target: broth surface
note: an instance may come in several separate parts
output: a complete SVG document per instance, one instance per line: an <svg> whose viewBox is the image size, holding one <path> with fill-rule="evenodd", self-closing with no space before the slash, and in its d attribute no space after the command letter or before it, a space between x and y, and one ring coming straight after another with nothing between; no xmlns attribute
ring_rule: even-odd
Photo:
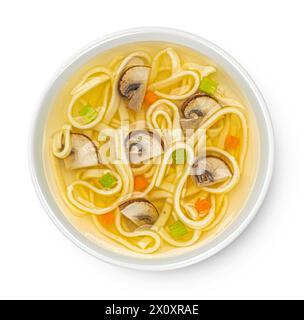
<svg viewBox="0 0 304 320"><path fill-rule="evenodd" d="M50 111L45 129L43 158L46 176L53 195L65 216L76 229L90 240L102 247L121 254L149 258L180 254L208 243L229 226L236 218L246 203L254 184L259 162L259 134L254 114L246 99L226 72L207 57L191 49L170 43L150 42L146 43L135 43L114 48L97 56L77 71L68 81L59 93ZM147 171L144 164L116 163L105 164L99 159L105 157L105 133L101 135L101 130L110 129L115 132L123 127L128 133L138 130L154 130L164 143L162 154L146 161ZM218 103L220 108L202 120L194 132L202 128L209 120L211 124L206 130L206 140L197 141L187 149L190 144L184 130L180 126L180 119L184 116L182 110L186 100L198 93L205 94L196 84L197 77L201 88L203 78L211 79L211 84L217 84L216 92L206 95ZM66 168L68 154L61 158L54 155L54 140L61 145L63 151L71 141L71 133L74 138L82 134L95 144L98 151L98 164L77 169ZM130 99L121 96L118 86L128 67L150 66L149 77L145 98L138 111L134 111L128 107ZM232 175L222 181L201 187L197 185L197 178L186 174L192 170L193 162L189 163L193 151L194 161L199 157L200 147L197 143L206 143L207 159L218 158L227 165L223 168ZM158 222L138 225L124 215L121 205L129 201L143 198L154 205L158 213ZM88 184L104 192L112 192L122 184L120 192L111 196L100 195L86 185ZM121 152L125 152L125 136L112 142L112 147L117 142ZM187 175L178 204L175 200L183 175ZM238 181L226 192L225 187L237 174L238 169L240 174ZM174 134L163 134L170 126L175 128ZM174 141L177 145L170 157L168 151ZM172 164L163 164L167 153ZM120 197L125 187L128 192L120 202ZM92 145L87 144L87 152L94 152ZM71 117L80 127L76 127L70 122ZM133 53L134 57L124 64L125 60ZM110 210L91 212L100 209L111 208ZM244 118L246 129L241 125ZM183 163L178 162L181 154ZM152 185L151 191L144 193ZM96 120L96 125L89 127ZM160 163L153 163L158 158ZM215 172L210 180L215 179ZM172 78L172 82L165 83ZM178 138L180 132L182 137Z"/></svg>

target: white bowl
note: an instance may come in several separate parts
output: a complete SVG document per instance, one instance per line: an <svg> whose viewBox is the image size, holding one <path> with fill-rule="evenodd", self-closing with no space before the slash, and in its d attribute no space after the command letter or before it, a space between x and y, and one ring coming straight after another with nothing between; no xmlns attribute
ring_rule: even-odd
<svg viewBox="0 0 304 320"><path fill-rule="evenodd" d="M152 270L165 270L181 268L203 260L215 254L227 246L240 235L252 220L261 206L269 187L273 169L274 155L274 145L272 125L264 99L253 81L247 73L229 54L210 42L195 35L178 30L154 27L140 28L127 30L109 35L98 40L81 50L62 66L48 85L34 113L30 136L30 169L35 189L45 210L56 225L64 234L80 248L103 261L135 269ZM89 241L70 224L63 214L52 196L43 170L42 153L43 134L47 116L53 100L63 85L76 70L87 61L105 50L124 44L141 41L158 41L171 42L189 47L204 54L223 67L226 72L233 78L241 90L246 96L253 109L258 125L261 138L260 149L261 155L259 169L253 190L246 204L234 222L222 233L209 243L197 249L182 255L160 259L146 259L134 258L114 253L100 247Z"/></svg>

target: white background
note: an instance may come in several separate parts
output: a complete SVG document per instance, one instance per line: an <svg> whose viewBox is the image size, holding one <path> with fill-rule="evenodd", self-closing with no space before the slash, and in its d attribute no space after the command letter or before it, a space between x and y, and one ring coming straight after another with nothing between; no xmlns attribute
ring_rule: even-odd
<svg viewBox="0 0 304 320"><path fill-rule="evenodd" d="M1 134L0 159L0 298L10 298L149 299L193 299L304 298L304 136L304 50L303 43L304 19L303 1L281 1L205 0L169 1L160 0L66 1L14 1L0 1L0 94L0 130ZM50 76L73 52L96 38L120 29L144 25L153 25L179 28L201 35L222 47L238 60L253 77L264 94L272 116L276 138L276 164L274 176L268 196L256 219L241 237L221 253L204 262L182 270L159 273L132 271L103 263L79 250L56 229L44 212L38 201L30 179L27 160L27 144L30 119L35 105Z"/></svg>

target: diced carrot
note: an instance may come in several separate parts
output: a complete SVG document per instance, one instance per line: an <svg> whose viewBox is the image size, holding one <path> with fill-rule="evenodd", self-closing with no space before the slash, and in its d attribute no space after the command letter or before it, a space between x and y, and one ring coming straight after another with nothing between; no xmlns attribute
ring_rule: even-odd
<svg viewBox="0 0 304 320"><path fill-rule="evenodd" d="M147 180L143 175L138 175L140 176L135 176L134 181L134 187L135 191L141 191L146 189L148 185L148 181Z"/></svg>
<svg viewBox="0 0 304 320"><path fill-rule="evenodd" d="M235 136L230 135L226 137L225 144L226 149L231 149L231 150L235 149L239 146L240 140L239 138Z"/></svg>
<svg viewBox="0 0 304 320"><path fill-rule="evenodd" d="M115 216L113 212L110 212L99 216L99 220L102 224L107 225L111 225L115 223Z"/></svg>
<svg viewBox="0 0 304 320"><path fill-rule="evenodd" d="M211 204L210 200L206 199L200 200L202 199L198 199L195 204L195 207L199 214L205 214L209 212L211 208L212 205Z"/></svg>
<svg viewBox="0 0 304 320"><path fill-rule="evenodd" d="M151 91L148 90L145 95L144 101L149 105L153 104L158 98L158 96Z"/></svg>

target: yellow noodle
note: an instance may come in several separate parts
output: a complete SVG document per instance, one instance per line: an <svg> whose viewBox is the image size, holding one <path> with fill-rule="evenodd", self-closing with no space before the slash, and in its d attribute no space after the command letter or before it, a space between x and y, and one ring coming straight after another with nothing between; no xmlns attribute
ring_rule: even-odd
<svg viewBox="0 0 304 320"><path fill-rule="evenodd" d="M170 66L166 67L165 68L169 70L171 75L176 73L180 71L181 68L179 56L176 53L172 48L168 48L159 52L154 58L152 62L151 72L150 79L151 82L155 82L158 73L163 71L163 68L160 67L160 59L165 55L169 56L170 62Z"/></svg>
<svg viewBox="0 0 304 320"><path fill-rule="evenodd" d="M142 166L136 167L132 167L132 171L135 177L136 176L141 175L147 172L151 169L155 169L154 168L152 163L149 163L145 164L140 165Z"/></svg>
<svg viewBox="0 0 304 320"><path fill-rule="evenodd" d="M64 125L62 129L58 133L57 132L53 138L53 147L52 145L54 155L58 158L62 159L67 157L71 152L71 148L72 148L70 135L71 131L71 126L69 125Z"/></svg>
<svg viewBox="0 0 304 320"><path fill-rule="evenodd" d="M145 253L152 253L157 250L158 250L161 244L160 238L158 234L152 231L148 230L132 231L133 232L125 231L123 228L121 224L121 216L120 211L116 212L116 225L117 229L120 233L121 234L126 237L149 237L153 239L154 240L154 244L152 247L146 248L146 245L142 243L140 248L136 248L135 251Z"/></svg>
<svg viewBox="0 0 304 320"><path fill-rule="evenodd" d="M154 165L148 172L144 173L144 177L148 179L150 179L155 174L156 168Z"/></svg>
<svg viewBox="0 0 304 320"><path fill-rule="evenodd" d="M109 238L123 245L132 251L140 253L152 253L157 250L160 245L160 241L157 240L152 248L146 249L142 249L132 244L127 240L126 240L122 237L115 234L109 231L99 222L98 217L93 215L92 218L95 225L100 232Z"/></svg>
<svg viewBox="0 0 304 320"><path fill-rule="evenodd" d="M153 83L149 86L149 90L150 90L154 91L157 95L163 98L173 100L181 100L185 99L189 97L197 91L200 83L200 79L196 72L190 71L180 71L166 79ZM192 77L194 81L192 88L187 93L181 94L174 94L176 95L167 94L159 90L169 87L167 86L170 86L176 84L181 81L184 77Z"/></svg>
<svg viewBox="0 0 304 320"><path fill-rule="evenodd" d="M212 66L204 66L194 63L188 62L183 65L183 69L188 70L195 71L199 74L201 79L208 76L209 75L215 72L216 72L216 68Z"/></svg>
<svg viewBox="0 0 304 320"><path fill-rule="evenodd" d="M90 79L89 82L85 82L81 85L72 91L73 93L72 98L68 106L67 113L68 118L71 124L75 127L79 129L85 129L92 128L99 123L102 119L106 109L106 106L98 106L94 109L98 110L98 114L96 118L92 121L88 123L83 123L79 122L80 117L75 118L73 115L73 109L77 100L81 99L85 93L89 92L92 89L99 85L107 83L111 78L112 74L108 69L104 68L100 68L100 72L103 73L100 77Z"/></svg>

